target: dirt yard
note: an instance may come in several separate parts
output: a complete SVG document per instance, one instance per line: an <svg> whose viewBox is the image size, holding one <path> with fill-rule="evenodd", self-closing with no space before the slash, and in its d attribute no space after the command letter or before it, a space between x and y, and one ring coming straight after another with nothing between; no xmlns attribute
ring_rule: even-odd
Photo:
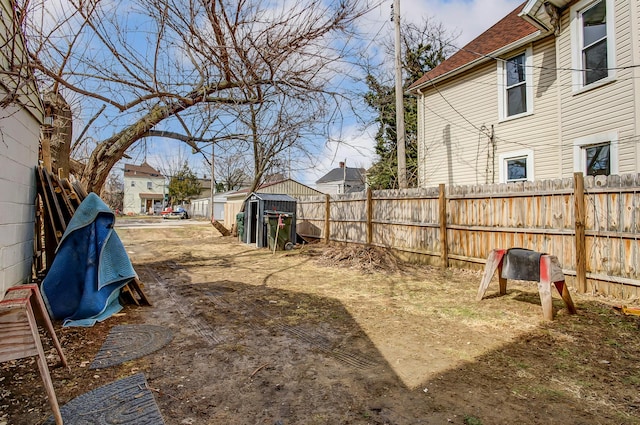
<svg viewBox="0 0 640 425"><path fill-rule="evenodd" d="M208 223L201 226L159 229L117 229L154 305L146 308L127 305L123 313L91 328L56 328L71 367L51 369L60 405L89 390L137 372L144 372L167 424L258 424L279 425L302 424L565 424L640 424L640 317L622 315L612 307L616 301L573 295L579 314L567 315L560 298L554 293L554 307L559 311L555 321L543 323L536 283L509 283L507 296L497 298L497 282L492 283L483 302L474 301L481 273L400 264L380 252L317 244L275 254L220 236ZM42 423L50 413L34 360L25 359L0 365L0 425L30 425ZM87 369L112 325L126 323L160 324L174 330L174 339L168 346L148 356L106 369ZM46 344L52 366L58 359L50 344Z"/></svg>

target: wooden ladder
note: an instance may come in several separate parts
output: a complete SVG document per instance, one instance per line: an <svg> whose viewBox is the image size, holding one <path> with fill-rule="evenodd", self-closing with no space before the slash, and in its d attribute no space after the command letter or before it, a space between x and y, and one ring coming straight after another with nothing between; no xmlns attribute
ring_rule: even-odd
<svg viewBox="0 0 640 425"><path fill-rule="evenodd" d="M37 363L51 409L57 425L62 425L63 422L50 375L46 359L38 331L36 316L43 321L57 351L63 366L67 367L67 361L56 335L37 285L33 284L15 286L8 289L0 304L0 362L14 360L37 355Z"/></svg>

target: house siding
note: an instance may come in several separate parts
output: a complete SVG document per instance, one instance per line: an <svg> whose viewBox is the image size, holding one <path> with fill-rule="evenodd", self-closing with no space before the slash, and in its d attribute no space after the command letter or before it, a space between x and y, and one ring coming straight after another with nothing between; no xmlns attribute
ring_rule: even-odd
<svg viewBox="0 0 640 425"><path fill-rule="evenodd" d="M420 155L424 159L419 166L419 184L423 187L444 182L451 184L461 184L467 182L476 183L476 178L484 183L485 178L485 159L487 153L488 139L480 133L479 129L483 125L490 129L491 123L496 123L498 112L496 95L496 66L494 62L490 62L467 74L454 80L455 84L449 82L437 85L437 90L429 87L422 99L423 117L425 125L420 138L422 143Z"/></svg>
<svg viewBox="0 0 640 425"><path fill-rule="evenodd" d="M552 36L533 44L532 49L534 70L533 75L533 114L513 119L499 121L498 98L501 87L498 81L496 61L491 61L470 72L437 86L438 90L428 88L420 103L420 112L424 125L419 127L421 142L419 152L420 158L419 183L422 188L440 183L457 184L477 184L499 182L499 159L501 154L527 149L534 150L535 177L545 178L554 177L560 164L557 153L559 134L557 110L557 78L555 70L555 45ZM495 156L489 136L493 124L496 147ZM556 152L548 154L552 149Z"/></svg>
<svg viewBox="0 0 640 425"><path fill-rule="evenodd" d="M614 81L587 91L573 92L572 63L571 25L569 11L563 15L563 31L558 41L560 53L559 68L568 70L560 72L562 118L561 135L563 143L562 166L562 177L570 176L574 172L573 151L573 144L575 140L583 137L611 132L618 132L618 170L619 174L637 172L638 157L637 134L637 115L638 101L633 95L635 82L633 69L617 69ZM615 13L615 36L616 68L633 65L633 36L631 22L631 5L629 0L614 1Z"/></svg>
<svg viewBox="0 0 640 425"><path fill-rule="evenodd" d="M419 186L428 187L439 183L456 184L477 184L499 182L500 156L512 152L527 150L533 152L533 179L549 179L573 176L574 169L574 144L590 136L617 134L618 146L617 173L638 173L640 169L640 101L640 68L639 6L636 0L614 0L615 21L614 30L616 79L589 90L576 91L574 85L572 43L571 7L565 7L561 19L561 31L557 39L552 33L531 43L533 63L533 114L500 121L498 97L502 90L495 61L485 62L437 82L437 90L425 84L419 94L418 128L419 148ZM504 54L502 58L508 58L523 51L528 46L522 46ZM489 136L492 124L495 137L495 156Z"/></svg>
<svg viewBox="0 0 640 425"><path fill-rule="evenodd" d="M630 11L631 12L630 27L632 44L631 49L631 59L633 64L640 64L640 4L636 1L632 1ZM640 101L636 101L635 110L634 140L636 161L635 164L636 170L640 170L640 145L638 137L640 134ZM634 98L638 100L640 97L640 67L636 67L632 69L633 74Z"/></svg>
<svg viewBox="0 0 640 425"><path fill-rule="evenodd" d="M9 105L0 109L0 193L0 300L8 287L30 281L33 254L36 186L35 177L35 168L38 163L38 157L40 130L43 114L42 105L35 82L26 65L27 61L22 36L19 30L19 25L14 25L12 3L8 0L0 0L0 66L2 70L19 71L20 77L4 73L0 74L0 97L12 92L17 95L16 99Z"/></svg>
<svg viewBox="0 0 640 425"><path fill-rule="evenodd" d="M36 192L35 175L34 171L38 161L39 133L40 124L32 114L19 107L9 107L0 111L0 122L3 143L0 143L0 192L2 196L0 200L0 267L0 299L8 287L27 282L31 275L33 252L35 198Z"/></svg>
<svg viewBox="0 0 640 425"><path fill-rule="evenodd" d="M499 155L526 149L533 150L533 160L534 166L533 175L534 179L546 179L556 177L560 162L557 153L559 142L559 127L557 111L557 74L555 68L556 57L554 37L548 37L532 45L533 63L533 114L502 122L496 125L495 132L497 141L496 170L500 168ZM497 170L494 182L499 182Z"/></svg>

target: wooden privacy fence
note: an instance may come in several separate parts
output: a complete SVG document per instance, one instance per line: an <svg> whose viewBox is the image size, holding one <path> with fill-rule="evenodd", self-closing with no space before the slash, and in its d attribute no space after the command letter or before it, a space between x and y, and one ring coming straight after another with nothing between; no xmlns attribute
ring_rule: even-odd
<svg viewBox="0 0 640 425"><path fill-rule="evenodd" d="M640 273L637 268L640 261L640 175L582 177L582 173L575 173L574 178L490 185L437 187L401 190L368 191L357 194L303 197L299 199L297 209L298 233L304 236L339 242L366 244L393 249L404 257L446 267L482 268L491 249L519 247L556 255L561 263L568 282L580 292L602 293L625 299L640 297Z"/></svg>

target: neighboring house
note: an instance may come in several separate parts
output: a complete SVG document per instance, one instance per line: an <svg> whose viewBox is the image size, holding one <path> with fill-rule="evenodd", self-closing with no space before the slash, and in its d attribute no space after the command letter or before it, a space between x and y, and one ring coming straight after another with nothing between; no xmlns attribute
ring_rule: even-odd
<svg viewBox="0 0 640 425"><path fill-rule="evenodd" d="M34 242L34 225L36 189L36 176L35 169L38 163L39 140L44 116L42 103L34 76L30 71L22 32L19 25L20 19L14 15L13 1L0 0L0 183L0 285L0 300L4 296L5 290L14 285L28 282L31 276Z"/></svg>
<svg viewBox="0 0 640 425"><path fill-rule="evenodd" d="M141 165L125 164L124 177L124 193L123 210L124 214L156 214L161 211L168 191L165 181L165 177L144 161Z"/></svg>
<svg viewBox="0 0 640 425"><path fill-rule="evenodd" d="M359 192L365 190L365 184L366 170L363 168L351 168L346 166L344 162L340 162L339 167L333 169L316 181L316 188L323 193L328 194L342 194L346 193Z"/></svg>
<svg viewBox="0 0 640 425"><path fill-rule="evenodd" d="M413 84L409 90L418 96L418 132L419 186L424 187L440 183L457 184L479 184L568 177L578 170L588 175L634 173L640 172L640 7L637 0L530 0L521 5L496 24Z"/></svg>
<svg viewBox="0 0 640 425"><path fill-rule="evenodd" d="M282 179L284 180L268 182L255 189L257 193L276 194L281 194L288 195L294 198L305 196L321 195L324 193L291 179ZM241 211L244 202L250 194L248 188L226 194L226 203L224 209L224 224L229 230L235 222L237 213Z"/></svg>

